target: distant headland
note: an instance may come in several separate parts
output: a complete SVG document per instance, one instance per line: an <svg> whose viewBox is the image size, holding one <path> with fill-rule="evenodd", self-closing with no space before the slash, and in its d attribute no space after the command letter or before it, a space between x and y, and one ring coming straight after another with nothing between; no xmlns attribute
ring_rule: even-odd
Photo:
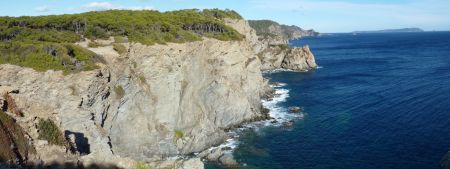
<svg viewBox="0 0 450 169"><path fill-rule="evenodd" d="M381 30L365 31L355 31L351 33L395 33L412 32L424 32L424 30L419 28L404 28L400 29L387 29Z"/></svg>

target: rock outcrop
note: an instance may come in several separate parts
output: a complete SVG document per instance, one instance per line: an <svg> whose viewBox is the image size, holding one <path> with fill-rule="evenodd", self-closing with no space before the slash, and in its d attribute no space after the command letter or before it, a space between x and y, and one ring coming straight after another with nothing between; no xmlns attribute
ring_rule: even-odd
<svg viewBox="0 0 450 169"><path fill-rule="evenodd" d="M440 163L440 169L450 169L450 151L448 152L447 152L441 160Z"/></svg>
<svg viewBox="0 0 450 169"><path fill-rule="evenodd" d="M248 25L256 30L255 32L258 37L258 41L252 43L255 51L262 63L262 70L270 70L282 68L298 71L304 71L315 68L317 67L314 56L310 50L308 45L301 47L289 47L289 40L297 39L306 36L316 36L319 34L311 30L307 31L295 26L291 26L281 25L273 21L267 20L259 20L257 21L250 21Z"/></svg>
<svg viewBox="0 0 450 169"><path fill-rule="evenodd" d="M293 48L289 50L285 56L281 65L282 68L294 70L307 70L312 68L316 68L317 66L314 55L312 53L307 45L300 48Z"/></svg>
<svg viewBox="0 0 450 169"><path fill-rule="evenodd" d="M280 54L274 55L270 46L259 41L255 31L243 20L228 20L226 23L247 37L241 41L222 41L206 38L202 41L186 43L148 46L137 43L122 43L129 51L121 56L109 45L102 47L89 49L105 58L106 62L99 65L100 69L64 75L62 71L54 71L38 72L32 69L6 64L0 65L0 84L7 92L18 91L9 95L24 117L15 117L16 121L30 137L30 144L36 148L35 163L74 161L78 164L89 165L96 163L116 165L125 168L134 168L141 161L151 162L164 160L170 157L200 152L212 146L222 143L227 137L225 130L245 122L266 118L260 100L270 89L262 76L261 70L279 67L301 70L315 67L314 57L310 52L308 47L282 49ZM37 119L52 119L73 145L77 152L71 152L69 148L52 145L40 139L36 124ZM191 168L204 168L198 157L190 160L169 161L167 165L158 165L158 167ZM225 163L236 165L231 155L218 158ZM88 48L87 41L77 44ZM1 95L2 100L8 99Z"/></svg>

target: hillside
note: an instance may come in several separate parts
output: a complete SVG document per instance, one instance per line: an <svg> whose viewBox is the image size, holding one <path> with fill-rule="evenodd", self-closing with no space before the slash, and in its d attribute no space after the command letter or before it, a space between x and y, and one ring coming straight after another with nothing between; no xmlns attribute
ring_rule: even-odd
<svg viewBox="0 0 450 169"><path fill-rule="evenodd" d="M166 12L152 11L140 11L114 10L98 12L90 12L78 14L57 15L29 17L0 17L0 64L5 63L9 63L32 68L39 71L44 71L49 69L62 70L66 73L77 72L84 70L92 70L96 68L96 62L103 62L102 58L91 52L72 44L85 38L94 39L106 39L112 36L119 37L115 39L126 39L132 42L138 42L143 44L150 45L157 43L162 44L169 42L181 43L186 42L198 41L205 37L213 38L225 41L236 40L242 40L243 36L233 29L225 25L221 19L225 18L242 19L242 17L234 11L213 9L207 10L198 10L192 9Z"/></svg>
<svg viewBox="0 0 450 169"><path fill-rule="evenodd" d="M257 35L263 37L273 37L277 36L287 40L291 40L296 39L303 37L310 36L318 36L319 33L314 31L315 30L305 30L297 26L293 25L289 26L280 24L274 21L268 20L249 20L249 23L252 28L256 30Z"/></svg>

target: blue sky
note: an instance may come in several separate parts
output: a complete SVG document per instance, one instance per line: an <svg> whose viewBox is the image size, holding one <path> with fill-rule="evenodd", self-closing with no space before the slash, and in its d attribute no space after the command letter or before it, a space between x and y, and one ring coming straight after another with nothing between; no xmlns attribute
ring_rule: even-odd
<svg viewBox="0 0 450 169"><path fill-rule="evenodd" d="M450 30L450 0L211 0L207 1L203 0L15 0L13 1L3 2L0 8L0 16L42 15L70 13L77 13L94 10L117 9L151 9L163 11L190 8L227 8L236 10L247 19L270 19L284 24L295 25L308 29L314 29L320 32L348 32L356 30L371 30L412 27L418 27L428 30Z"/></svg>

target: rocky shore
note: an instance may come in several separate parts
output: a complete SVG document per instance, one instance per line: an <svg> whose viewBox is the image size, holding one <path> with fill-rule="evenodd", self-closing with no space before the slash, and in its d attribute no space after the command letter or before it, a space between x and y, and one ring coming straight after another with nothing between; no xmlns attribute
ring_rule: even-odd
<svg viewBox="0 0 450 169"><path fill-rule="evenodd" d="M98 41L103 47L93 48L88 46L89 39L76 44L103 56L106 62L99 64L99 69L66 75L61 71L38 72L32 69L6 64L0 65L0 111L1 119L0 142L2 157L12 164L22 164L30 166L60 166L71 165L88 168L94 166L102 168L136 168L140 166L150 166L154 168L204 168L201 159L216 160L227 166L239 165L227 151L208 151L210 147L221 144L228 138L226 130L250 121L267 119L267 111L263 107L261 101L264 97L268 97L273 90L260 71L281 68L303 71L317 67L313 55L307 46L300 48L290 48L286 42L258 37L246 20L226 19L225 23L247 37L241 41L223 41L207 38L201 41L148 46L137 43L122 43L126 48L126 53L120 54L114 50L111 41ZM40 119L50 119L61 133L60 145L43 140L39 133L43 130L39 127ZM10 132L11 126L20 129L20 133ZM185 158L194 153L199 153L195 158ZM2 148L6 145L13 148L8 150ZM59 136L57 131L53 138Z"/></svg>

